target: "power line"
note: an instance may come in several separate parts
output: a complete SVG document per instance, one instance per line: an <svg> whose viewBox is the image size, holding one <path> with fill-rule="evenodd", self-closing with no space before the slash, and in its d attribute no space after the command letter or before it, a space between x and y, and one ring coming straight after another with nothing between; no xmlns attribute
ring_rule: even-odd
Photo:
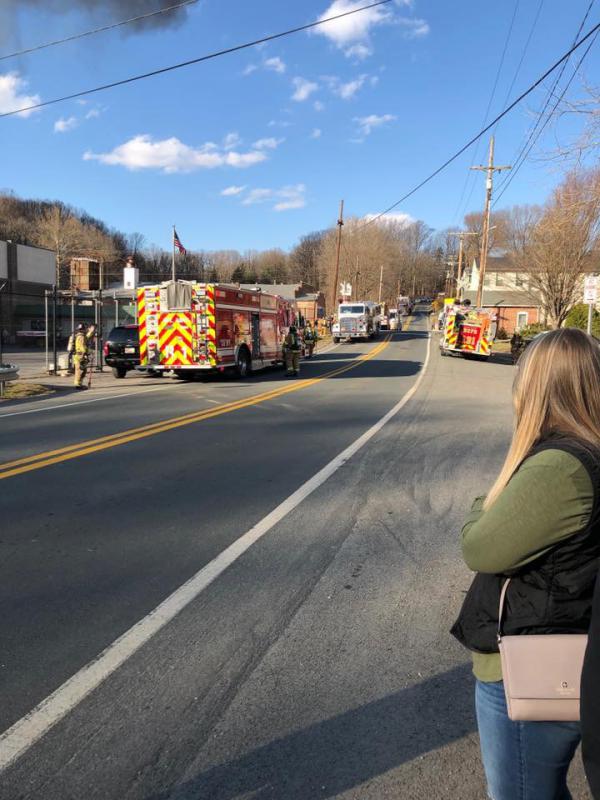
<svg viewBox="0 0 600 800"><path fill-rule="evenodd" d="M515 167L510 175L500 183L499 187L500 191L496 198L494 205L496 204L504 192L507 185L511 182L534 145L545 128L550 117L546 120L538 133L538 129L541 124L547 109L567 66L568 58L563 64L551 88L547 89L547 93L543 104L538 114L538 118L528 134L524 143L512 160ZM590 0L588 7L572 43L576 44L594 4L595 0Z"/></svg>
<svg viewBox="0 0 600 800"><path fill-rule="evenodd" d="M541 12L545 2L545 0L540 0L536 14L523 49L521 57L504 100L503 106L505 106L508 102L526 55L533 35L538 23Z"/></svg>
<svg viewBox="0 0 600 800"><path fill-rule="evenodd" d="M34 46L5 55L0 55L0 61L28 54L59 45L107 31L118 28L125 25L144 20L152 17L170 12L189 5L195 4L199 0L183 0L183 2L140 15L124 20L87 31L76 34L60 39Z"/></svg>
<svg viewBox="0 0 600 800"><path fill-rule="evenodd" d="M0 118L6 117L52 105L69 100L96 93L180 69L189 66L204 62L226 55L243 50L317 27L382 5L389 4L393 0L378 0L367 5L323 19L251 41L179 63L127 78L64 96L0 114Z"/></svg>
<svg viewBox="0 0 600 800"><path fill-rule="evenodd" d="M516 0L508 31L505 40L499 64L498 65L493 86L484 116L481 125L485 126L489 115L500 77L514 25L520 0ZM468 172L466 176L454 216L456 220L462 207L467 187L472 177L472 173ZM479 151L479 141L473 155L473 164L476 162ZM472 182L470 193L465 203L465 208L468 204L474 187L474 182Z"/></svg>
<svg viewBox="0 0 600 800"><path fill-rule="evenodd" d="M470 146L491 129L516 106L541 84L550 74L565 61L580 47L600 30L600 23L598 23L578 42L574 45L530 86L494 119L474 136L454 154L428 176L386 209L362 224L363 228L373 223L390 212L428 183L467 150Z"/></svg>
<svg viewBox="0 0 600 800"><path fill-rule="evenodd" d="M595 35L582 55L572 74L560 95L558 96L554 105L539 131L527 150L523 155L519 164L515 166L510 179L505 181L493 204L494 207L511 184L512 180L527 158L542 133L552 118L557 108L562 101L572 82L580 69L583 62L589 53L597 38L597 34Z"/></svg>

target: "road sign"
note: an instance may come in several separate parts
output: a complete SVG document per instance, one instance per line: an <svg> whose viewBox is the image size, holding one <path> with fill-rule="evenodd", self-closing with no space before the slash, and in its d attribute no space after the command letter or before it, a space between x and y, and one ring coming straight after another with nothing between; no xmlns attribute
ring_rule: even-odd
<svg viewBox="0 0 600 800"><path fill-rule="evenodd" d="M347 297L351 297L352 293L352 287L350 283L346 282L342 282L340 285L340 292L342 296Z"/></svg>
<svg viewBox="0 0 600 800"><path fill-rule="evenodd" d="M589 276L586 276L584 282L584 302L590 304L594 304L597 302L598 284L597 277L593 275Z"/></svg>

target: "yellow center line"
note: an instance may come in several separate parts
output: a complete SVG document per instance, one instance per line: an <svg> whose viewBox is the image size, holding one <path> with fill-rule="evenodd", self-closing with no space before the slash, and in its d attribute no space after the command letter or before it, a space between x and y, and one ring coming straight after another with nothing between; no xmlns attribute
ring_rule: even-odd
<svg viewBox="0 0 600 800"><path fill-rule="evenodd" d="M387 347L391 339L390 333L384 341L380 343L368 353L354 360L351 364L340 367L315 378L302 380L264 393L201 411L195 412L98 438L0 464L0 480L124 444L198 422L262 403L289 393L304 389L346 372L375 357Z"/></svg>

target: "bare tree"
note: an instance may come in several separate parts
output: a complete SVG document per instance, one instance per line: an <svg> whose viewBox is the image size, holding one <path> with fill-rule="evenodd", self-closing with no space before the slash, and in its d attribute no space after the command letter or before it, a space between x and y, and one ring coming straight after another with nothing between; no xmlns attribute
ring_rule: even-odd
<svg viewBox="0 0 600 800"><path fill-rule="evenodd" d="M544 315L554 327L562 326L571 308L580 300L582 288L582 277L598 247L600 228L600 169L581 172L571 172L554 191L550 200L542 209L527 208L512 212L512 254L518 269L529 276L530 290L540 304Z"/></svg>
<svg viewBox="0 0 600 800"><path fill-rule="evenodd" d="M297 282L304 282L311 285L316 289L320 289L322 277L321 275L319 259L325 233L324 231L317 231L301 237L299 242L292 250L289 257L289 274L290 280Z"/></svg>
<svg viewBox="0 0 600 800"><path fill-rule="evenodd" d="M556 147L548 151L543 151L539 157L543 161L558 161L573 166L581 166L587 158L594 155L600 146L600 87L587 84L583 81L584 92L582 96L574 100L557 96L553 115L553 119L556 142ZM573 137L570 133L574 120L579 120L582 124L580 132ZM569 132L565 138L561 133L561 125L562 121L567 121L569 126Z"/></svg>
<svg viewBox="0 0 600 800"><path fill-rule="evenodd" d="M42 213L35 228L36 244L54 251L56 256L56 285L60 287L61 279L64 275L69 260L76 255L81 255L84 229L82 224L74 215L71 210L62 204L56 203Z"/></svg>

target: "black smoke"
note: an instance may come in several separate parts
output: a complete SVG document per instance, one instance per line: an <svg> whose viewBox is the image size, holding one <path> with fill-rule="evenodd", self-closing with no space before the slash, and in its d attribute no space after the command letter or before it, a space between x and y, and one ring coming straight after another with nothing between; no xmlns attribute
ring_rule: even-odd
<svg viewBox="0 0 600 800"><path fill-rule="evenodd" d="M37 8L47 13L53 13L58 16L68 12L81 11L87 16L91 27L119 22L138 17L163 9L171 9L121 27L122 34L137 33L144 30L177 26L184 22L191 3L177 8L170 8L180 4L183 0L0 0L0 13L4 19L11 19L16 23L17 11Z"/></svg>

